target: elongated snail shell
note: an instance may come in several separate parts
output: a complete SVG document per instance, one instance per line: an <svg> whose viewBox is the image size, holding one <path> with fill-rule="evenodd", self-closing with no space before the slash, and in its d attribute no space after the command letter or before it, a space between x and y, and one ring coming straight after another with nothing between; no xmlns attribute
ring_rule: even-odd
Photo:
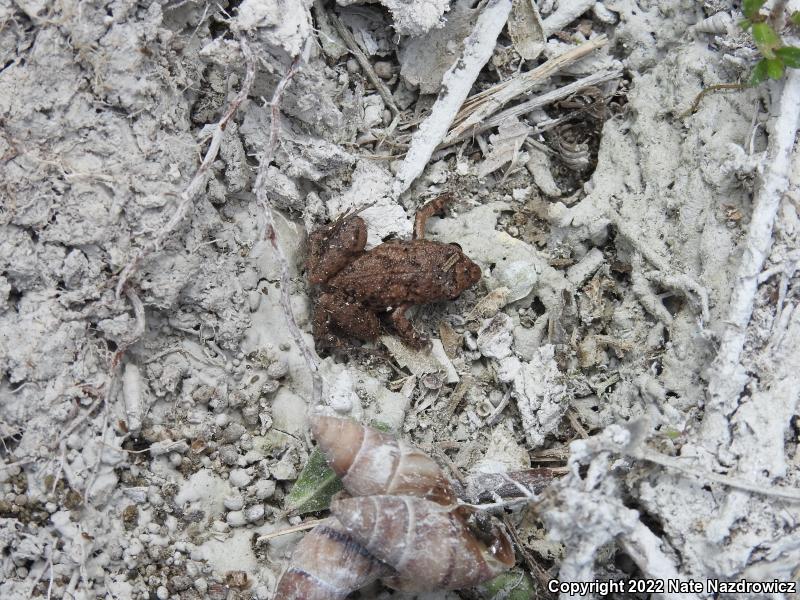
<svg viewBox="0 0 800 600"><path fill-rule="evenodd" d="M449 481L437 463L418 449L390 435L348 419L313 415L310 420L313 434L332 468L341 479L346 490L353 496L387 495L410 496L424 498L443 505L453 505L456 501L456 495Z"/></svg>
<svg viewBox="0 0 800 600"><path fill-rule="evenodd" d="M334 498L330 509L341 523L371 554L395 568L400 576L383 580L389 585L405 591L424 591L472 587L514 566L515 558L512 543L505 531L496 526L492 532L493 538L489 546L470 530L466 520L469 508L451 509L422 498L372 495L368 497Z"/></svg>
<svg viewBox="0 0 800 600"><path fill-rule="evenodd" d="M392 574L392 569L372 556L334 517L326 520L307 533L294 549L290 566L281 578L274 596L275 600L342 600L352 592L381 577Z"/></svg>
<svg viewBox="0 0 800 600"><path fill-rule="evenodd" d="M342 600L350 593L381 577L391 587L406 591L425 591L473 586L513 566L515 559L510 539L503 529L496 525L491 533L492 541L488 546L470 530L466 521L472 509L457 506L457 497L448 479L439 466L423 452L390 435L347 419L314 415L311 419L312 431L329 464L341 479L346 491L354 497L335 496L330 507L335 516L316 527L303 538L294 551L290 565L279 581L274 600Z"/></svg>

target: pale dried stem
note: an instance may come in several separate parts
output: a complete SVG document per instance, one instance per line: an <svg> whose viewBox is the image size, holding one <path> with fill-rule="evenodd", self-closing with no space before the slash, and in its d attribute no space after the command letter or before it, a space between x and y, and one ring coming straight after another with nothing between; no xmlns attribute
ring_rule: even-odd
<svg viewBox="0 0 800 600"><path fill-rule="evenodd" d="M126 288L125 293L132 306L136 325L132 334L131 339L120 352L123 352L131 345L140 339L144 335L146 323L144 306L138 295L131 288Z"/></svg>
<svg viewBox="0 0 800 600"><path fill-rule="evenodd" d="M622 74L621 70L608 70L598 72L551 91L539 95L529 100L504 110L493 116L488 118L461 134L455 137L448 135L436 149L441 149L465 140L484 131L498 126L507 120L517 118L539 108L570 96L589 87L596 86L611 80L620 78Z"/></svg>
<svg viewBox="0 0 800 600"><path fill-rule="evenodd" d="M644 450L627 453L632 458L649 462L691 477L704 484L709 483L714 483L760 495L776 498L793 502L800 502L800 489L774 486L770 487L764 484L752 483L741 479L719 474L703 469L696 469L686 465L679 459Z"/></svg>
<svg viewBox="0 0 800 600"><path fill-rule="evenodd" d="M765 168L756 195L749 229L744 244L744 249L733 285L727 316L724 321L719 349L712 366L701 438L709 441L712 447L724 441L719 439L719 431L728 431L726 420L736 407L747 377L740 363L748 325L751 318L759 277L771 247L774 221L781 201L788 189L792 153L798 129L798 116L800 112L800 70L788 69L782 93L777 117L771 132L767 156L764 161Z"/></svg>
<svg viewBox="0 0 800 600"><path fill-rule="evenodd" d="M286 528L276 531L268 533L257 538L256 543L262 543L270 540L274 538L302 531L309 530L328 520L326 519L315 519L317 520L308 521L296 526Z"/></svg>
<svg viewBox="0 0 800 600"><path fill-rule="evenodd" d="M600 35L553 58L531 71L526 72L502 82L467 99L454 120L457 124L444 139L444 143L448 143L480 123L510 101L530 91L533 87L552 76L556 72L584 57L598 48L606 44L608 40L607 36Z"/></svg>
<svg viewBox="0 0 800 600"><path fill-rule="evenodd" d="M594 6L596 0L573 0L563 1L558 2L558 9L542 21L542 25L544 32L546 38L554 33L562 29L571 23Z"/></svg>
<svg viewBox="0 0 800 600"><path fill-rule="evenodd" d="M670 557L661 550L664 542L642 523L638 521L633 529L624 534L619 541L621 546L648 578L665 581L674 580L685 582L689 579L679 571ZM688 593L666 593L664 598L672 598L686 600L694 600L700 598L696 595Z"/></svg>
<svg viewBox="0 0 800 600"><path fill-rule="evenodd" d="M223 139L228 122L232 119L238 108L247 97L255 77L256 65L251 53L249 57L245 54L246 62L245 77L239 92L232 101L214 129L209 146L201 163L190 182L180 195L178 206L170 219L159 229L154 238L138 249L135 255L121 271L116 287L116 296L119 300L128 281L135 273L144 259L152 253L158 250L166 239L178 226L188 213L198 195L204 190L210 165L215 161ZM244 41L241 48L244 54Z"/></svg>
<svg viewBox="0 0 800 600"><path fill-rule="evenodd" d="M294 58L289 68L277 85L270 102L271 113L269 138L266 146L259 156L259 165L254 186L254 191L264 216L264 235L271 245L280 268L280 301L291 337L301 353L310 372L312 380L312 407L322 403L323 382L319 370L319 362L316 353L306 342L294 316L291 304L289 264L284 251L278 239L272 207L266 192L266 183L268 168L273 159L277 143L280 119L280 104L286 88L298 69L302 54ZM252 51L246 41L242 38L241 43L243 53L249 62L253 61Z"/></svg>

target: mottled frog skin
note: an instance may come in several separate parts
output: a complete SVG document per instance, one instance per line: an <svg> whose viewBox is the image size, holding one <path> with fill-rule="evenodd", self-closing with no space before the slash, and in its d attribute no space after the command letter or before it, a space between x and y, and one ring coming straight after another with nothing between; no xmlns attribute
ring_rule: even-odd
<svg viewBox="0 0 800 600"><path fill-rule="evenodd" d="M309 254L306 265L309 283L322 289L313 316L314 337L319 348L342 347L347 336L367 341L377 337L382 329L379 314L387 314L395 331L404 342L415 348L422 347L427 341L417 333L405 315L405 310L414 305L455 299L465 290L480 280L481 269L465 255L457 244L447 244L424 239L424 228L428 217L439 212L452 199L448 196L441 196L421 208L416 217L414 239L385 242L368 251L364 250L367 238L366 224L356 213L345 214L335 222L312 233L309 240Z"/></svg>

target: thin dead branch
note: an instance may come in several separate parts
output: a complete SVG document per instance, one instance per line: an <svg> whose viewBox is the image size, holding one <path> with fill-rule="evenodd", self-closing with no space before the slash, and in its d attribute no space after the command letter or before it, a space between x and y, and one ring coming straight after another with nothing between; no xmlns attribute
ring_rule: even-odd
<svg viewBox="0 0 800 600"><path fill-rule="evenodd" d="M444 75L440 92L430 114L415 133L405 158L398 171L392 190L394 196L400 196L422 172L428 163L435 149L443 139L482 69L493 53L497 38L507 21L512 5L511 0L490 0L481 13L470 35L466 38L462 54Z"/></svg>
<svg viewBox="0 0 800 600"><path fill-rule="evenodd" d="M168 236L172 234L181 222L185 218L198 195L204 190L209 169L211 165L216 159L228 124L235 114L238 108L247 97L255 77L256 65L251 52L249 58L244 49L245 45L242 41L241 47L246 59L245 77L239 92L232 101L214 129L209 146L201 163L190 182L181 194L179 202L171 218L159 229L154 238L139 248L135 255L120 272L116 288L116 296L119 300L129 279L134 275L145 258L159 249Z"/></svg>
<svg viewBox="0 0 800 600"><path fill-rule="evenodd" d="M708 389L708 396L701 437L715 444L721 443L720 432L730 432L726 419L735 409L747 378L740 360L758 286L758 279L772 245L773 224L781 201L788 189L792 153L798 129L798 114L800 110L800 72L790 69L787 73L775 122L770 137L767 157L764 161L765 169L756 195L749 229L744 244L744 250L734 282L727 316L723 323L723 329L718 353L712 365Z"/></svg>
<svg viewBox="0 0 800 600"><path fill-rule="evenodd" d="M369 60L365 54L360 48L355 38L351 32L336 14L330 12L329 17L331 22L340 36L347 46L349 51L356 59L367 77L381 97L386 105L392 112L393 116L397 116L400 111L395 103L391 93L375 72Z"/></svg>
<svg viewBox="0 0 800 600"><path fill-rule="evenodd" d="M259 165L254 190L258 202L261 207L264 219L264 235L273 248L281 273L280 285L281 289L280 300L290 334L301 353L310 372L312 380L312 402L314 406L321 404L323 383L319 370L319 362L315 352L306 342L294 316L291 304L289 264L284 251L278 239L272 207L266 191L266 181L268 168L273 158L278 140L281 101L286 88L298 70L302 56L300 53L292 62L288 70L277 84L270 102L271 115L269 140L259 157ZM249 64L254 61L252 51L243 37L241 43L242 50Z"/></svg>
<svg viewBox="0 0 800 600"><path fill-rule="evenodd" d="M633 458L649 462L691 477L703 483L714 483L760 495L776 498L793 502L800 502L800 489L775 486L768 486L764 484L754 483L737 478L715 473L704 469L694 468L685 464L679 459L646 450L641 450L627 454Z"/></svg>

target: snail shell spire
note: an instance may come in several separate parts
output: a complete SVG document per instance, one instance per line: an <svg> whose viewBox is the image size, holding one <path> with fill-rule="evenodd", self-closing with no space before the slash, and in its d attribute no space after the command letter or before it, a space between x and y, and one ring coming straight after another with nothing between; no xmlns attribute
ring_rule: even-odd
<svg viewBox="0 0 800 600"><path fill-rule="evenodd" d="M453 505L456 500L456 495L448 479L437 463L418 449L390 435L348 419L323 416L312 416L310 420L313 434L332 468L341 479L346 490L353 496L388 495L409 496L424 498L442 505Z"/></svg>

